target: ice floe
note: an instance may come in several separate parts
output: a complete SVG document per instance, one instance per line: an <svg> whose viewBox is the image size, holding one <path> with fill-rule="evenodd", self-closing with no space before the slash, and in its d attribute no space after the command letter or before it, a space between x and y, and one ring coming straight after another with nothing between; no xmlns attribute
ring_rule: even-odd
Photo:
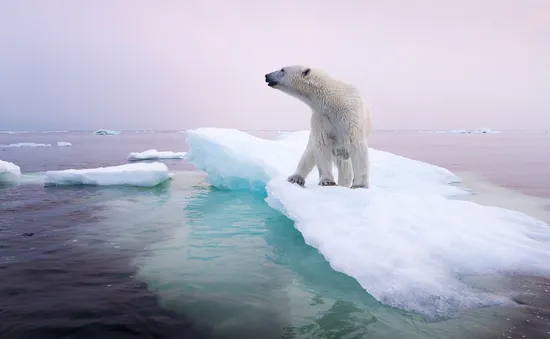
<svg viewBox="0 0 550 339"><path fill-rule="evenodd" d="M306 145L309 131L282 134L277 140L262 139L237 130L212 128L189 130L187 140L189 149L185 158L197 168L206 172L210 183L222 189L266 191L268 204L292 219L308 244L318 250L334 269L355 278L366 291L385 304L434 317L447 315L451 312L473 307L480 307L510 302L508 297L475 289L464 282L464 277L511 273L541 275L550 275L550 229L546 223L516 211L487 206L452 198L470 193L452 185L461 179L446 169L371 148L371 188L354 190L342 187L317 187L318 174L315 168L307 179L305 188L287 182L286 177L292 173Z"/></svg>

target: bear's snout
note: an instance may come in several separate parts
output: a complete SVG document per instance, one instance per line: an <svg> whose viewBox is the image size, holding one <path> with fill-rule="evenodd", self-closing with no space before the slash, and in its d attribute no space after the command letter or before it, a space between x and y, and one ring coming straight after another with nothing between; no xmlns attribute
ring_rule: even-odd
<svg viewBox="0 0 550 339"><path fill-rule="evenodd" d="M277 85L277 81L273 79L273 74L271 73L267 73L269 74L265 74L265 82L269 83L268 84L268 86L272 87L276 85Z"/></svg>

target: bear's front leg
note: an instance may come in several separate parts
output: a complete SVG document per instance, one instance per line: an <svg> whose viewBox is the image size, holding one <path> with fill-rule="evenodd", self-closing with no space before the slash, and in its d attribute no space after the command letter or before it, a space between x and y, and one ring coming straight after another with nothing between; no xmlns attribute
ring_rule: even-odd
<svg viewBox="0 0 550 339"><path fill-rule="evenodd" d="M319 171L319 186L336 186L332 171L332 153L331 148L323 145L321 146L315 147L314 153L315 161Z"/></svg>
<svg viewBox="0 0 550 339"><path fill-rule="evenodd" d="M315 160L313 150L311 146L312 143L309 140L306 148L300 159L296 169L292 175L287 178L287 181L291 183L295 183L303 187L305 184L305 180L308 175L312 170L315 165Z"/></svg>

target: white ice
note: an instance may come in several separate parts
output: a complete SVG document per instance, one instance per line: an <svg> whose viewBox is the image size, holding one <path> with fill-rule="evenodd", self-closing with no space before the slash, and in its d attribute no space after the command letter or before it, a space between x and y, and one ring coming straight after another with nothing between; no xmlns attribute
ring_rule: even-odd
<svg viewBox="0 0 550 339"><path fill-rule="evenodd" d="M281 133L281 137L276 141L264 139L233 129L202 128L188 131L187 141L190 147L185 158L198 168L208 173L209 180L218 187L259 191L265 191L265 186L270 179L282 174L289 175L293 172L305 147L309 133L308 131L290 132ZM382 151L371 149L371 175L373 182L382 181L388 189L399 191L406 190L416 192L423 190L450 195L468 194L458 187L446 185L449 183L460 182L460 178L444 168L414 160ZM318 175L315 169L306 180L309 185L317 185ZM406 176L414 178L414 180L395 180L402 176L406 167Z"/></svg>
<svg viewBox="0 0 550 339"><path fill-rule="evenodd" d="M51 145L52 144L48 144L29 142L24 142L22 143L16 143L5 145L0 145L0 147L8 147L12 148L27 147L50 147Z"/></svg>
<svg viewBox="0 0 550 339"><path fill-rule="evenodd" d="M21 172L20 167L10 162L0 160L0 185L3 184L7 184L16 183L20 180L21 174Z"/></svg>
<svg viewBox="0 0 550 339"><path fill-rule="evenodd" d="M129 153L128 158L129 161L149 160L166 159L183 159L186 153L187 152L158 151L155 149L151 149L141 152L133 152Z"/></svg>
<svg viewBox="0 0 550 339"><path fill-rule="evenodd" d="M171 178L171 174L165 164L157 162L151 163L134 163L115 166L86 169L71 169L46 172L45 185L84 185L107 186L122 185L129 186L152 187L157 185Z"/></svg>
<svg viewBox="0 0 550 339"><path fill-rule="evenodd" d="M69 142L65 142L62 141L58 142L57 141L57 146L60 147L70 147L73 145Z"/></svg>
<svg viewBox="0 0 550 339"><path fill-rule="evenodd" d="M450 198L457 195L469 193L451 185L461 179L446 169L389 153L371 149L371 190L353 190L341 187L319 187L317 169L313 170L306 182L306 188L288 183L285 178L292 173L307 142L309 132L286 133L276 140L266 140L235 130L204 128L189 131L187 141L190 147L186 157L195 167L208 173L208 181L219 188L261 191L266 190L268 204L292 219L307 243L319 251L334 269L355 278L363 288L380 301L389 305L435 317L466 308L485 306L508 302L507 298L471 288L462 281L463 276L500 274L505 273L550 274L550 229L547 224L522 213Z"/></svg>
<svg viewBox="0 0 550 339"><path fill-rule="evenodd" d="M119 131L110 130L106 129L99 129L94 132L94 134L99 135L117 135L122 133Z"/></svg>

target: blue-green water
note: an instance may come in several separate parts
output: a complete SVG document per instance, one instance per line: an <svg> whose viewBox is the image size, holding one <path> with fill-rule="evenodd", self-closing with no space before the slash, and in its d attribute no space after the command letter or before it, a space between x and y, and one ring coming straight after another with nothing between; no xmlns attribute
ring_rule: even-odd
<svg viewBox="0 0 550 339"><path fill-rule="evenodd" d="M333 270L321 254L306 244L289 219L269 207L261 194L219 190L204 183L204 176L195 172L181 172L176 174L171 184L160 191L118 196L100 204L107 217L101 224L86 228L78 243L84 247L91 233L108 237L109 241L103 243L111 251L132 251L139 253L131 260L136 270L135 278L147 283L148 289L158 295L162 306L187 316L201 328L220 338L380 338L386 337L413 338L440 338L444 335L465 335L460 328L465 325L482 333L497 325L501 309L478 310L448 322L428 323L420 316L385 306L366 293L354 279Z"/></svg>
<svg viewBox="0 0 550 339"><path fill-rule="evenodd" d="M104 203L107 207L102 211L110 215L99 228L87 229L78 242L84 247L91 233L109 235L110 240L103 245L122 250L144 247L139 256L133 261L137 268L137 278L146 282L151 290L160 296L163 306L184 313L207 328L213 327L219 335L241 336L275 334L311 335L326 332L356 334L354 337L369 330L369 326L381 321L369 309L373 311L386 308L365 292L355 280L343 274L333 271L321 255L306 244L289 219L267 206L262 195L243 192L222 191L200 184L200 176L189 173L179 173L166 192L136 197L119 197ZM142 239L144 233L153 233L154 242L144 243L134 239Z"/></svg>
<svg viewBox="0 0 550 339"><path fill-rule="evenodd" d="M297 333L310 335L325 331L343 334L359 334L367 332L369 325L377 322L376 315L359 309L376 309L383 307L371 297L353 279L333 271L321 255L305 244L303 239L290 220L268 207L263 196L212 189L194 191L189 197L182 193L182 202L185 206L181 212L187 225L174 230L174 237L148 246L154 252L142 262L138 275L149 283L152 289L165 299L165 305L205 321L205 325L214 325L217 331L242 335L256 334L260 337L269 333ZM349 321L355 317L359 322Z"/></svg>

